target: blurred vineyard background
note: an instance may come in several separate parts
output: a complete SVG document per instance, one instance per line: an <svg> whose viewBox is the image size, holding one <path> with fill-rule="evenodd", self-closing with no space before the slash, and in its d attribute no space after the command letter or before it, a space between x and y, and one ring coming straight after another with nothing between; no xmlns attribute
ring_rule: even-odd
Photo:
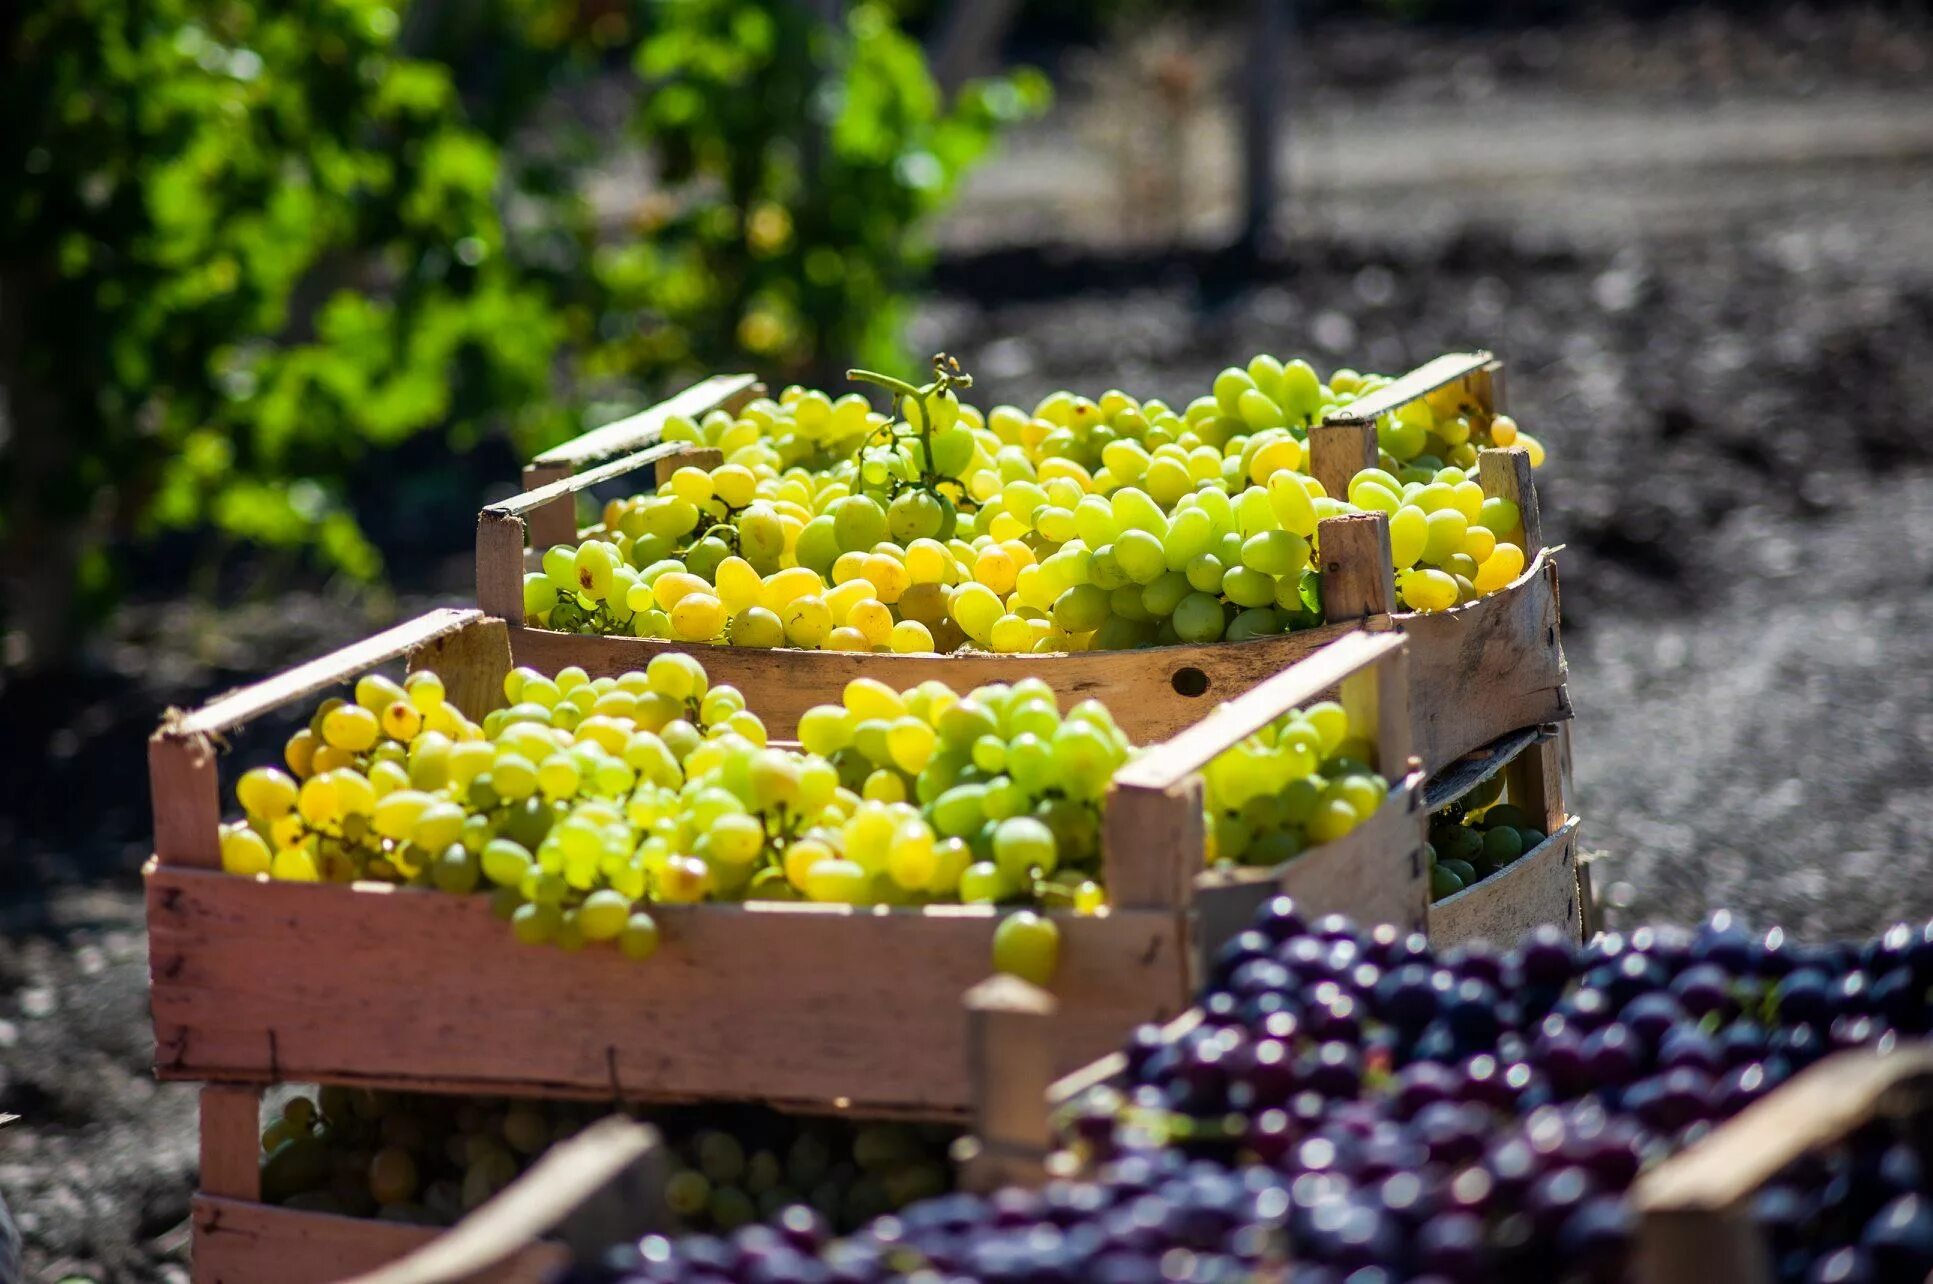
<svg viewBox="0 0 1933 1284"><path fill-rule="evenodd" d="M1933 906L1933 367L1933 17L1925 3L1631 0L415 0L23 0L0 11L0 1109L37 1122L0 1131L0 1191L22 1216L32 1278L182 1280L193 1099L152 1082L137 871L149 843L142 741L158 715L434 603L469 600L475 510L510 491L522 457L717 369L830 384L851 361L898 370L942 347L968 362L980 400L1029 403L1055 388L1183 398L1258 350L1392 372L1448 349L1491 346L1508 359L1512 408L1552 449L1538 485L1562 561L1581 803L1615 922L1691 917L1724 903L1799 930L1853 932Z"/></svg>

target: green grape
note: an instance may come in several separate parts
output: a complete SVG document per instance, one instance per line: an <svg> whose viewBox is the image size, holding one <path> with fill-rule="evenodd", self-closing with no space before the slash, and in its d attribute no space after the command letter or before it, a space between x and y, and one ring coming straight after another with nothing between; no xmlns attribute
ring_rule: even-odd
<svg viewBox="0 0 1933 1284"><path fill-rule="evenodd" d="M1051 919L1025 910L1004 916L993 934L992 962L995 970L1017 976L1034 984L1044 986L1050 984L1058 968L1060 949L1060 932Z"/></svg>

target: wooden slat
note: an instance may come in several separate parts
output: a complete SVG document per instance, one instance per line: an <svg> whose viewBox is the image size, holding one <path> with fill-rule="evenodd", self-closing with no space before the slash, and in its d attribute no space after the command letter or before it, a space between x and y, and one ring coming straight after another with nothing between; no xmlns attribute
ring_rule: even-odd
<svg viewBox="0 0 1933 1284"><path fill-rule="evenodd" d="M409 670L428 669L437 673L444 683L445 698L472 721L480 722L486 714L504 703L503 681L512 666L507 625L501 618L478 618L456 632L438 637L409 652L408 663Z"/></svg>
<svg viewBox="0 0 1933 1284"><path fill-rule="evenodd" d="M1327 497L1347 501L1349 483L1358 473L1377 466L1379 457L1376 432L1373 422L1331 422L1311 426L1308 435L1310 474L1320 482Z"/></svg>
<svg viewBox="0 0 1933 1284"><path fill-rule="evenodd" d="M1428 930L1432 941L1445 946L1480 938L1502 946L1514 945L1528 930L1543 924L1556 924L1581 941L1583 936L1575 854L1578 820L1571 818L1540 845L1501 871L1429 907Z"/></svg>
<svg viewBox="0 0 1933 1284"><path fill-rule="evenodd" d="M1054 1028L1058 1005L1050 993L1013 976L994 976L973 986L965 995L969 1073L973 1094L973 1136L976 1143L961 1179L966 1188L986 1192L1007 1184L1039 1184L1052 1143L1045 1098L1055 1075Z"/></svg>
<svg viewBox="0 0 1933 1284"><path fill-rule="evenodd" d="M221 866L219 839L220 810L219 778L214 747L208 735L180 730L180 718L173 714L150 739L148 755L155 854L167 864L218 870Z"/></svg>
<svg viewBox="0 0 1933 1284"><path fill-rule="evenodd" d="M626 637L587 637L536 629L512 629L511 644L516 662L549 674L574 663L596 677L643 669L657 653L680 652L700 659L713 683L733 685L745 693L773 737L795 739L798 718L814 705L838 703L849 680L869 675L900 691L934 678L961 692L993 682L1011 683L1032 675L1050 683L1063 710L1091 697L1106 705L1129 738L1142 744L1170 736L1217 705L1357 629L1352 625L1334 625L1236 643L1047 655L1003 655L969 652L949 656L876 654L787 650L773 651ZM1201 695L1182 695L1176 679L1193 691L1195 677L1207 683Z"/></svg>
<svg viewBox="0 0 1933 1284"><path fill-rule="evenodd" d="M679 415L697 420L710 411L758 388L755 374L715 375L679 392L667 400L628 417L601 426L536 456L531 463L561 467L565 473L658 443L666 421Z"/></svg>
<svg viewBox="0 0 1933 1284"><path fill-rule="evenodd" d="M1203 813L1203 781L1193 775L1163 786L1123 778L1126 768L1110 783L1102 819L1103 882L1111 905L1128 909L1180 913L1188 904L1195 875L1201 871L1205 849Z"/></svg>
<svg viewBox="0 0 1933 1284"><path fill-rule="evenodd" d="M1556 734L1555 727L1547 725L1524 728L1511 732L1454 760L1430 779L1426 795L1426 809L1433 813L1451 804L1500 772L1528 745Z"/></svg>
<svg viewBox="0 0 1933 1284"><path fill-rule="evenodd" d="M436 1238L434 1228L300 1211L201 1194L191 1201L194 1284L334 1284L398 1259ZM567 1260L563 1248L553 1244L535 1244L497 1268L469 1277L464 1284L547 1284Z"/></svg>
<svg viewBox="0 0 1933 1284"><path fill-rule="evenodd" d="M1371 763L1388 781L1399 781L1418 765L1413 755L1413 723L1409 708L1410 690L1407 647L1385 656L1367 671L1360 671L1339 683L1339 698L1348 715L1352 728L1370 728L1375 751Z"/></svg>
<svg viewBox="0 0 1933 1284"><path fill-rule="evenodd" d="M1879 1054L1867 1049L1847 1050L1821 1061L1744 1110L1681 1153L1641 1176L1630 1194L1637 1217L1637 1279L1643 1284L1708 1284L1720 1280L1751 1284L1773 1280L1766 1246L1748 1211L1750 1197L1800 1156L1836 1142L1887 1109L1887 1098L1912 1085L1922 1092L1933 1088L1933 1046L1922 1042Z"/></svg>
<svg viewBox="0 0 1933 1284"><path fill-rule="evenodd" d="M1376 814L1343 838L1313 848L1277 867L1220 869L1201 874L1196 883L1194 932L1198 978L1205 978L1214 955L1228 939L1248 926L1258 908L1274 894L1288 894L1306 914L1346 913L1364 926L1387 922L1415 931L1424 931L1428 921L1428 879L1424 852L1427 816L1422 807L1423 778L1417 772L1399 782Z"/></svg>
<svg viewBox="0 0 1933 1284"><path fill-rule="evenodd" d="M547 547L553 544L575 542L577 535L577 517L575 497L569 496L552 502L528 514L529 538L534 546ZM522 491L527 492L551 485L570 475L571 470L567 465L534 463L525 466L521 473Z"/></svg>
<svg viewBox="0 0 1933 1284"><path fill-rule="evenodd" d="M577 952L518 946L486 898L382 887L279 884L153 865L147 877L158 1075L171 1079L333 1081L399 1088L672 1100L696 1097L849 1102L932 1118L963 1118L969 1106L959 995L987 974L998 911L983 907L878 912L831 906L658 906L665 944L650 961L635 964L606 947ZM1056 1027L1058 1068L1069 1069L1115 1045L1137 1021L1168 1018L1187 1005L1181 915L1115 911L1099 916L1056 915L1063 947L1053 990L1064 1012Z"/></svg>
<svg viewBox="0 0 1933 1284"><path fill-rule="evenodd" d="M515 635L523 634L524 612L523 584L526 529L524 518L487 510L479 514L475 555L478 603L487 615L503 619Z"/></svg>
<svg viewBox="0 0 1933 1284"><path fill-rule="evenodd" d="M652 466L662 459L680 458L689 447L684 443L672 442L655 445L586 470L568 475L538 488L489 505L484 511L513 516L524 517L547 505L607 482L618 479Z"/></svg>
<svg viewBox="0 0 1933 1284"><path fill-rule="evenodd" d="M480 611L464 609L437 609L324 656L222 696L195 711L173 719L162 730L176 736L228 731L266 712L314 694L458 630L481 617Z"/></svg>
<svg viewBox="0 0 1933 1284"><path fill-rule="evenodd" d="M1321 572L1321 600L1325 619L1334 625L1392 613L1397 607L1387 515L1377 512L1327 518L1319 523L1317 540Z"/></svg>
<svg viewBox="0 0 1933 1284"><path fill-rule="evenodd" d="M203 1193L252 1202L261 1199L261 1088L251 1085L210 1085L202 1088L199 1095L199 1188Z"/></svg>
<svg viewBox="0 0 1933 1284"><path fill-rule="evenodd" d="M674 1224L662 1198L671 1167L655 1131L620 1117L610 1117L551 1149L528 1171L448 1231L388 1265L356 1276L349 1284L461 1284L514 1262L542 1241L558 1239L575 1262L594 1262L612 1245L671 1230Z"/></svg>
<svg viewBox="0 0 1933 1284"><path fill-rule="evenodd" d="M1532 743L1505 768L1507 797L1534 819L1538 828L1549 834L1561 826L1569 815L1559 762L1559 748L1555 736Z"/></svg>
<svg viewBox="0 0 1933 1284"><path fill-rule="evenodd" d="M1151 746L1117 773L1116 783L1154 789L1169 789L1222 753L1289 712L1336 690L1346 679L1402 651L1407 643L1400 634L1351 632L1306 659L1265 680L1159 744Z"/></svg>
<svg viewBox="0 0 1933 1284"><path fill-rule="evenodd" d="M1334 412L1325 421L1330 424L1373 424L1375 419L1410 402L1451 384L1481 375L1498 364L1492 353L1480 351L1471 353L1453 353L1440 356L1409 372L1381 388Z"/></svg>
<svg viewBox="0 0 1933 1284"><path fill-rule="evenodd" d="M1445 613L1403 613L1394 620L1410 641L1411 708L1416 727L1415 751L1430 773L1509 732L1534 725L1567 721L1572 715L1566 687L1567 674L1558 628L1557 573L1549 552L1540 554L1517 582L1495 594Z"/></svg>
<svg viewBox="0 0 1933 1284"><path fill-rule="evenodd" d="M1522 447L1512 447L1505 449L1483 449L1479 455L1479 479L1486 496L1509 499L1520 507L1520 522L1515 531L1516 541L1523 550L1526 558L1533 558L1545 548L1542 531L1540 511L1528 451Z"/></svg>

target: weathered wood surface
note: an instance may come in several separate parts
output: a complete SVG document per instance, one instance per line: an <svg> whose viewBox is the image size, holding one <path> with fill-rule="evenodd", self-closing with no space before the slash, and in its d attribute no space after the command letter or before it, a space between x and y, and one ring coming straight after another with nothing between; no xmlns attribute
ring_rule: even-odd
<svg viewBox="0 0 1933 1284"><path fill-rule="evenodd" d="M147 878L158 1075L168 1079L330 1081L430 1091L475 1091L657 1100L740 1098L799 1103L835 1101L922 1117L962 1118L970 1105L959 996L987 974L998 911L950 906L918 912L775 904L654 906L665 941L655 958L636 964L605 948L576 953L517 945L483 898L380 886L282 884L151 865ZM1057 1069L1070 1069L1112 1048L1138 1021L1167 1018L1187 1005L1182 914L1118 911L1096 917L1059 916L1063 955L1053 991L1065 1014L1056 1027Z"/></svg>
<svg viewBox="0 0 1933 1284"><path fill-rule="evenodd" d="M1352 631L1355 625L1326 625L1314 629L1244 642L1046 656L969 653L948 656L749 649L628 637L587 637L529 628L511 629L511 646L517 662L551 674L574 663L596 677L643 669L656 654L680 651L703 662L713 683L739 687L775 738L794 738L799 717L816 704L838 703L848 681L866 675L902 691L927 680L939 680L962 692L992 682L1011 683L1032 675L1050 683L1063 710L1085 699L1100 699L1131 739L1140 744L1163 739L1245 690ZM1184 696L1179 688L1201 692Z"/></svg>
<svg viewBox="0 0 1933 1284"><path fill-rule="evenodd" d="M1567 691L1567 669L1559 638L1557 570L1547 552L1539 555L1516 582L1498 593L1450 611L1432 614L1408 613L1389 618L1410 640L1411 704L1417 754L1431 773L1501 736L1526 727L1567 720L1573 715Z"/></svg>
<svg viewBox="0 0 1933 1284"><path fill-rule="evenodd" d="M251 1085L207 1085L199 1093L199 1188L202 1193L246 1201L258 1201L261 1196L261 1088Z"/></svg>
<svg viewBox="0 0 1933 1284"><path fill-rule="evenodd" d="M1869 1120L1885 1115L1923 1126L1933 1111L1933 1044L1920 1041L1882 1054L1868 1049L1843 1051L1818 1063L1752 1105L1679 1154L1641 1176L1630 1194L1637 1221L1636 1279L1642 1284L1769 1284L1775 1278L1764 1239L1749 1213L1751 1196L1799 1157L1835 1143Z"/></svg>
<svg viewBox="0 0 1933 1284"><path fill-rule="evenodd" d="M1399 782L1374 816L1340 839L1312 848L1278 867L1211 870L1197 878L1194 908L1194 932L1198 981L1204 978L1216 951L1232 936L1247 927L1257 909L1274 894L1288 894L1308 914L1344 913L1365 926L1386 922L1421 932L1428 925L1428 871L1424 854L1427 814L1422 807L1422 779L1420 771Z"/></svg>
<svg viewBox="0 0 1933 1284"><path fill-rule="evenodd" d="M1555 735L1553 726L1524 728L1507 734L1458 758L1430 779L1426 791L1425 808L1433 813L1464 796L1481 784L1504 771L1522 750L1532 744Z"/></svg>
<svg viewBox="0 0 1933 1284"><path fill-rule="evenodd" d="M1576 868L1577 818L1570 819L1536 848L1497 873L1429 907L1428 929L1432 942L1442 947L1480 938L1504 947L1515 943L1532 927L1553 923L1581 940L1583 929Z"/></svg>
<svg viewBox="0 0 1933 1284"><path fill-rule="evenodd" d="M392 1262L433 1241L437 1232L430 1228L307 1212L200 1194L191 1201L192 1241L192 1277L196 1284L334 1284ZM564 1250L555 1244L534 1244L494 1269L464 1278L466 1284L545 1284L566 1261Z"/></svg>
<svg viewBox="0 0 1933 1284"><path fill-rule="evenodd" d="M1442 354L1326 417L1326 424L1373 424L1376 418L1426 395L1437 403L1446 390L1454 389L1458 409L1473 413L1488 413L1496 404L1493 375L1502 365L1489 351Z"/></svg>
<svg viewBox="0 0 1933 1284"><path fill-rule="evenodd" d="M535 456L531 464L563 470L560 475L581 471L586 466L659 443L665 424L673 417L682 416L696 420L713 409L753 394L759 385L755 374L714 375L637 414L601 426Z"/></svg>
<svg viewBox="0 0 1933 1284"><path fill-rule="evenodd" d="M1050 993L1016 977L999 974L977 984L964 995L970 1082L973 1090L972 1144L963 1158L960 1184L969 1189L986 1193L1005 1185L1039 1183L1053 1139L1045 1107L1047 1093L1055 1077L1054 1030L1059 1006Z"/></svg>

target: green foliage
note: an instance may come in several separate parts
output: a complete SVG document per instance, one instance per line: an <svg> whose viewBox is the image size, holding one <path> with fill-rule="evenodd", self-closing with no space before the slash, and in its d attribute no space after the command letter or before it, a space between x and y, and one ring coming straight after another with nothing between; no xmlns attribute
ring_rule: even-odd
<svg viewBox="0 0 1933 1284"><path fill-rule="evenodd" d="M1044 80L1033 72L976 82L945 104L916 44L878 3L856 3L839 30L817 23L803 4L750 5L727 0L663 0L635 60L646 87L635 126L660 157L670 190L639 213L644 237L605 256L602 274L620 308L637 305L654 320L615 349L618 365L686 364L694 354L729 354L764 371L824 376L853 359L885 367L905 364L897 343L909 291L926 256L918 232L1005 125L1040 112L1049 96Z"/></svg>
<svg viewBox="0 0 1933 1284"><path fill-rule="evenodd" d="M1002 125L1038 109L1046 90L1033 76L986 82L943 105L917 48L875 4L858 4L842 32L827 31L793 0L650 0L637 8L578 0L491 0L408 9L402 0L33 0L0 22L0 369L9 429L0 438L0 554L32 571L10 600L112 589L116 556L164 532L210 529L252 545L317 551L329 566L366 578L381 564L343 499L347 481L411 435L439 430L457 445L506 430L525 448L566 434L591 394L631 399L688 373L751 364L774 376L860 357L888 362L922 254L915 234ZM544 112L570 75L595 70L610 50L632 55L646 83L634 130L665 171L623 242L600 233L583 181L610 143Z"/></svg>

